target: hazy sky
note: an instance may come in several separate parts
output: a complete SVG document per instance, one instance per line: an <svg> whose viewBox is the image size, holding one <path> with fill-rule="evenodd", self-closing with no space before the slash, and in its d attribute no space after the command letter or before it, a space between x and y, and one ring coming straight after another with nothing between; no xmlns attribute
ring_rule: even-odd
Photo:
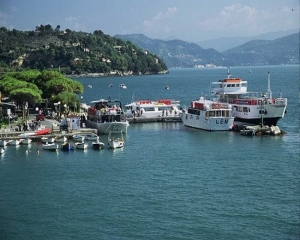
<svg viewBox="0 0 300 240"><path fill-rule="evenodd" d="M26 30L34 30L36 26L50 24L54 28L59 24L62 30L67 28L77 31L92 32L96 30L100 30L109 35L122 34L142 33L151 38L164 39L176 38L187 41L195 42L227 36L244 36L251 37L264 33L282 30L299 29L299 0L193 0L50 0L0 0L0 25L9 29Z"/></svg>

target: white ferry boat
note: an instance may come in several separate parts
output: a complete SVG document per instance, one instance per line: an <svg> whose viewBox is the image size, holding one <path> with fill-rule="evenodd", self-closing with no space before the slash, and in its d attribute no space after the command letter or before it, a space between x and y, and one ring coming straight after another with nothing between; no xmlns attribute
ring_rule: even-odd
<svg viewBox="0 0 300 240"><path fill-rule="evenodd" d="M247 81L245 81L240 78L231 78L228 69L228 76L226 79L220 80L217 82L212 82L212 94L218 95L221 102L229 102L232 106L232 114L236 121L241 122L272 126L270 125L276 126L279 119L283 118L285 116L287 104L287 98L282 98L281 94L276 98L272 97L272 94L270 84L270 73L268 73L268 86L267 93L261 93L247 92Z"/></svg>
<svg viewBox="0 0 300 240"><path fill-rule="evenodd" d="M221 103L214 100L210 100L203 98L205 97L200 97L200 99L192 101L190 106L187 110L183 110L182 116L182 120L185 125L189 127L207 130L212 131L227 131L232 129L234 120L234 117L232 117L232 112L231 105L226 103Z"/></svg>
<svg viewBox="0 0 300 240"><path fill-rule="evenodd" d="M177 101L169 99L162 99L158 100L140 100L134 101L129 104L125 105L126 109L125 112L125 116L129 118L157 118L161 119L163 117L172 117L176 118L176 117L180 118L181 111L179 107L180 105L179 101Z"/></svg>
<svg viewBox="0 0 300 240"><path fill-rule="evenodd" d="M109 134L110 131L116 131L124 133L127 133L127 129L129 125L129 123L126 119L125 115L123 113L121 102L116 100L105 99L96 100L90 103L94 103L94 106L88 108L87 112L87 116L86 125L88 127L93 128L98 130L98 134Z"/></svg>

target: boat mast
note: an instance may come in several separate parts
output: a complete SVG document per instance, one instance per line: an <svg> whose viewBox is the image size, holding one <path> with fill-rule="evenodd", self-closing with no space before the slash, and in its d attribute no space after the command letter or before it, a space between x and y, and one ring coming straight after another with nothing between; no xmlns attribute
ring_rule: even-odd
<svg viewBox="0 0 300 240"><path fill-rule="evenodd" d="M230 77L230 67L228 67L227 72L227 79L231 78Z"/></svg>
<svg viewBox="0 0 300 240"><path fill-rule="evenodd" d="M267 90L269 98L272 98L272 93L270 83L270 73L268 70L268 83Z"/></svg>

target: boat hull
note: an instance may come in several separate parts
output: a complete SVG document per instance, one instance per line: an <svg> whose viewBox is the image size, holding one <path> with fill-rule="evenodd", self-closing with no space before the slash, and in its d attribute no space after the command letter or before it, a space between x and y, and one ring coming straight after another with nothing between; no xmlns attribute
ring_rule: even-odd
<svg viewBox="0 0 300 240"><path fill-rule="evenodd" d="M228 131L232 129L234 121L234 117L211 117L207 118L202 115L202 116L197 115L184 112L182 115L182 121L186 126L194 128L206 130L211 131Z"/></svg>
<svg viewBox="0 0 300 240"><path fill-rule="evenodd" d="M104 143L100 142L92 142L92 148L96 150L99 150L104 148Z"/></svg>
<svg viewBox="0 0 300 240"><path fill-rule="evenodd" d="M282 105L274 104L262 105L264 106L258 105L243 105L233 104L232 106L233 108L232 113L233 117L234 115L235 121L249 123L254 124L258 124L256 125L263 123L263 125L274 126L276 126L278 121L285 116L286 110L286 104Z"/></svg>
<svg viewBox="0 0 300 240"><path fill-rule="evenodd" d="M119 148L123 148L124 146L124 141L118 140L111 140L113 141L109 141L109 143L108 143L110 148L114 149Z"/></svg>
<svg viewBox="0 0 300 240"><path fill-rule="evenodd" d="M74 150L74 145L70 143L65 143L61 146L61 150L65 151L69 151Z"/></svg>
<svg viewBox="0 0 300 240"><path fill-rule="evenodd" d="M262 121L261 122L261 118L243 118L235 117L235 119L234 121L238 122L247 123L255 125L260 125ZM276 126L278 122L281 118L282 117L279 117L275 118L263 118L263 125L271 126L273 126L271 125Z"/></svg>
<svg viewBox="0 0 300 240"><path fill-rule="evenodd" d="M45 143L47 144L43 144L43 149L46 150L57 150L58 148L58 144L51 143L49 144Z"/></svg>
<svg viewBox="0 0 300 240"><path fill-rule="evenodd" d="M24 139L20 140L20 144L25 145L29 145L32 141L32 139L26 138L28 139Z"/></svg>
<svg viewBox="0 0 300 240"><path fill-rule="evenodd" d="M86 123L87 127L97 129L98 133L99 134L97 135L102 134L108 135L110 131L119 132L121 132L125 134L127 133L127 129L129 125L129 123L128 121L120 122L109 122L99 123L89 120L87 120Z"/></svg>
<svg viewBox="0 0 300 240"><path fill-rule="evenodd" d="M84 143L75 143L75 148L77 149L86 150L88 148L88 144Z"/></svg>

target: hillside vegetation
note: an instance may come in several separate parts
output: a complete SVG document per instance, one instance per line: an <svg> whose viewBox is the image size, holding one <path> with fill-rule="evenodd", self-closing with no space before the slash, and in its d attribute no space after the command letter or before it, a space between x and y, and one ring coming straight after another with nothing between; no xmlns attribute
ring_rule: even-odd
<svg viewBox="0 0 300 240"><path fill-rule="evenodd" d="M33 31L19 31L15 29L9 30L4 27L0 27L0 72L5 72L13 70L32 69L44 70L45 69L58 69L64 74L75 74L98 73L105 75L110 74L155 74L167 71L167 67L163 61L158 57L144 50L130 42L115 38L105 34L99 30L94 31L93 33L79 32L72 31L68 29L62 31L59 25L54 29L49 25L40 25Z"/></svg>

